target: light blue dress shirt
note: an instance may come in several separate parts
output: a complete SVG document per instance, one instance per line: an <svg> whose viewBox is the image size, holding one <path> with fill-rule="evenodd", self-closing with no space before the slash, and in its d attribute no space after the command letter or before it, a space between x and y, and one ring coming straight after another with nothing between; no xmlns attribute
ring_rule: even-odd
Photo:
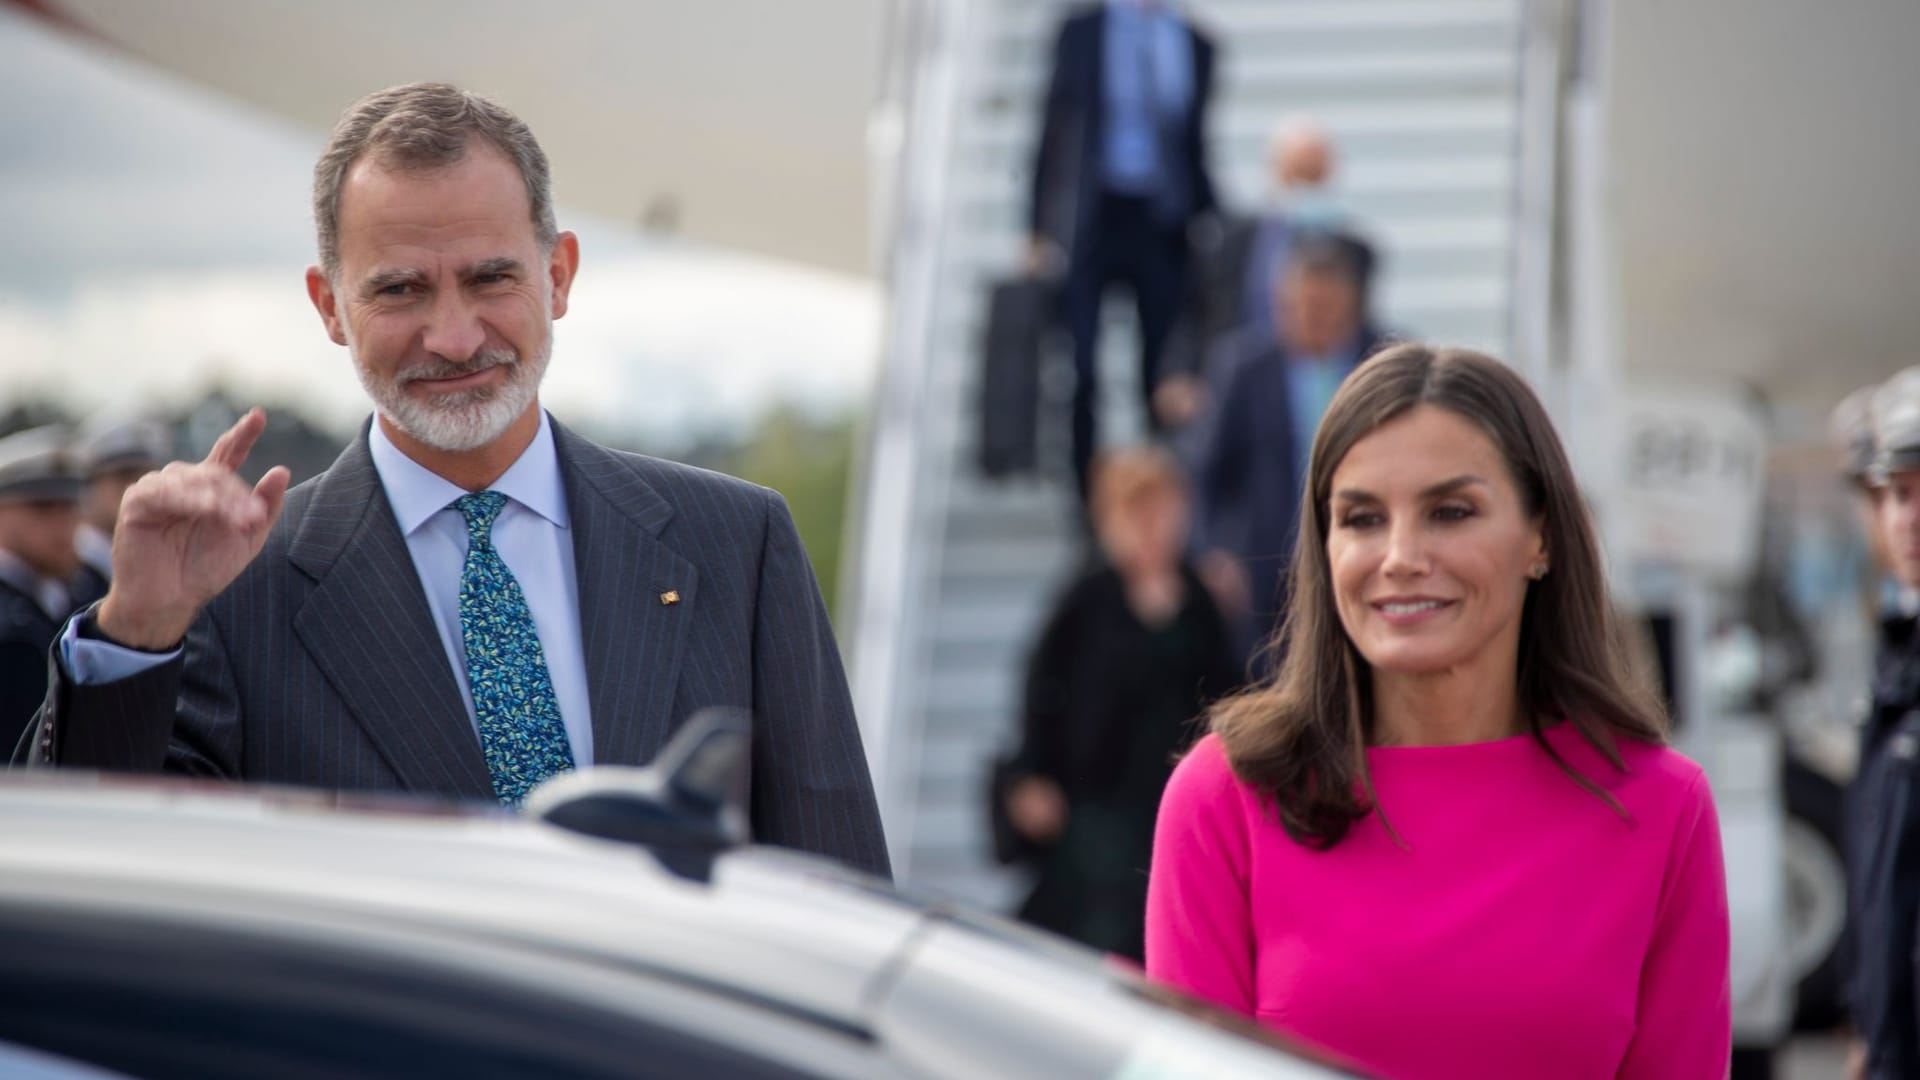
<svg viewBox="0 0 1920 1080"><path fill-rule="evenodd" d="M1311 451L1320 421L1345 376L1353 367L1351 349L1323 357L1286 358L1286 364L1294 446L1294 492L1304 490Z"/></svg>
<svg viewBox="0 0 1920 1080"><path fill-rule="evenodd" d="M521 456L490 488L509 497L492 532L497 550L522 587L537 630L575 761L583 766L593 761L592 730L574 551L565 491L549 420L543 410L537 435ZM374 423L368 436L371 456L417 572L469 718L480 738L467 678L459 615L459 581L469 542L463 517L449 504L467 492L408 458ZM126 677L172 658L79 638L72 622L61 639L68 670L80 684L96 684Z"/></svg>
<svg viewBox="0 0 1920 1080"><path fill-rule="evenodd" d="M1163 181L1163 129L1173 126L1189 107L1193 93L1192 48L1182 17L1165 2L1143 3L1139 0L1113 0L1108 4L1103 46L1104 93L1107 105L1103 153L1103 178L1108 189L1132 195L1154 195Z"/></svg>

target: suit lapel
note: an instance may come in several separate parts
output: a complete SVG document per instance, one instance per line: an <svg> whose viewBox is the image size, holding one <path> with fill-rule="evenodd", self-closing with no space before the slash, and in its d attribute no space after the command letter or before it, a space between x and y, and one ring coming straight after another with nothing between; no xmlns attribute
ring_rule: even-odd
<svg viewBox="0 0 1920 1080"><path fill-rule="evenodd" d="M289 548L288 559L317 584L293 617L295 633L407 789L492 799L490 776L409 552L375 471L364 432L321 478Z"/></svg>
<svg viewBox="0 0 1920 1080"><path fill-rule="evenodd" d="M650 760L674 728L672 708L688 620L698 596L696 567L657 538L675 510L619 455L573 434L557 423L552 424L565 485L572 528L596 764L639 765Z"/></svg>

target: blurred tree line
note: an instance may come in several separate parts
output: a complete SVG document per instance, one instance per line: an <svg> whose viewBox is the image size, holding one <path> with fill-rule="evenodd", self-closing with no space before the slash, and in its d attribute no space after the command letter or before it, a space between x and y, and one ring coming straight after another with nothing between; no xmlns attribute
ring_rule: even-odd
<svg viewBox="0 0 1920 1080"><path fill-rule="evenodd" d="M857 425L854 414L819 419L784 405L776 409L742 439L699 445L676 459L732 475L777 490L785 497L829 608L836 602Z"/></svg>
<svg viewBox="0 0 1920 1080"><path fill-rule="evenodd" d="M735 434L706 436L685 450L665 451L647 446L644 437L602 426L571 424L581 434L607 446L659 455L739 477L778 490L786 499L828 605L836 599L857 418L852 413L823 417L781 405L750 430ZM316 425L294 405L263 402L270 420L244 471L251 481L276 463L289 466L296 484L325 470L345 447L348 435ZM216 386L191 406L150 412L174 428L176 457L197 461L245 409L233 396ZM20 399L0 414L0 435L52 423L75 425L81 420L56 402Z"/></svg>

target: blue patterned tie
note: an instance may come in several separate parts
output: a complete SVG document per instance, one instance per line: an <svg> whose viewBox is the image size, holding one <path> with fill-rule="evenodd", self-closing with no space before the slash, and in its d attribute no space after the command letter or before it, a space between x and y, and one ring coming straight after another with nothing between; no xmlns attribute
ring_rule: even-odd
<svg viewBox="0 0 1920 1080"><path fill-rule="evenodd" d="M468 679L484 754L496 796L504 805L517 806L532 787L551 776L574 767L571 751L536 628L521 587L492 544L492 527L506 503L505 494L485 491L462 496L453 503L469 529L470 541L460 581L459 610Z"/></svg>

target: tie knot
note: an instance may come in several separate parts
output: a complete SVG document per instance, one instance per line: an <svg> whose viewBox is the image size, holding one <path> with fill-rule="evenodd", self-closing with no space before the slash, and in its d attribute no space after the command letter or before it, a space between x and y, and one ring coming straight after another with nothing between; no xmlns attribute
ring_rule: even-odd
<svg viewBox="0 0 1920 1080"><path fill-rule="evenodd" d="M463 517L474 540L481 542L490 542L493 524L503 509L507 500L504 494L492 490L465 494L454 501L453 506Z"/></svg>

